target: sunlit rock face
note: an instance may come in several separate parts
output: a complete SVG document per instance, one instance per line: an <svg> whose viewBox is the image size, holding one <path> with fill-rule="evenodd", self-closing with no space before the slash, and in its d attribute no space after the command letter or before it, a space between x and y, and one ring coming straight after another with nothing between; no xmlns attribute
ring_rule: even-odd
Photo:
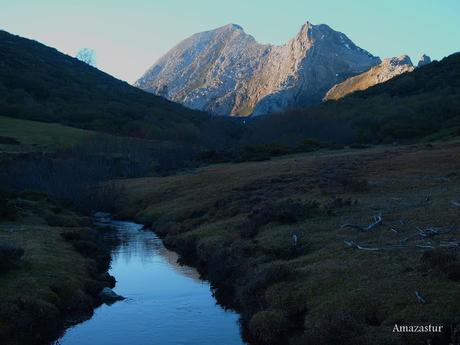
<svg viewBox="0 0 460 345"><path fill-rule="evenodd" d="M209 31L196 34L184 40L158 60L134 85L140 88L193 108L203 110L218 115L237 115L242 116L259 115L320 103L328 90L334 85L365 71L381 62L379 58L358 47L344 34L333 30L328 25L313 25L307 21L293 39L281 46L260 44L239 26L231 24Z"/></svg>
<svg viewBox="0 0 460 345"><path fill-rule="evenodd" d="M414 71L414 67L410 59L406 54L401 56L385 59L378 65L375 66L363 73L349 78L341 83L335 85L329 90L323 100L337 100L353 92L363 90L380 83L382 83L390 79L403 73Z"/></svg>

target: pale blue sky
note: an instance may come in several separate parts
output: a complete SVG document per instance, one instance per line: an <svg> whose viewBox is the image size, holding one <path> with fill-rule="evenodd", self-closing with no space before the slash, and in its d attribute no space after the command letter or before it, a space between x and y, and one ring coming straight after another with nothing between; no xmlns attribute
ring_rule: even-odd
<svg viewBox="0 0 460 345"><path fill-rule="evenodd" d="M233 0L226 1L212 0L134 0L127 1L89 0L72 1L60 0L0 0L0 28L19 35L38 40L70 55L75 55L80 47L90 47L96 51L98 68L129 82L133 82L158 58L181 40L194 33L215 28L230 23L239 24L260 42L282 44L297 33L303 23L308 20L314 24L324 23L344 33L358 45L376 55L383 57L408 54L416 63L422 53L426 53L434 58L439 59L456 51L460 51L460 0L350 0L346 1L332 0Z"/></svg>

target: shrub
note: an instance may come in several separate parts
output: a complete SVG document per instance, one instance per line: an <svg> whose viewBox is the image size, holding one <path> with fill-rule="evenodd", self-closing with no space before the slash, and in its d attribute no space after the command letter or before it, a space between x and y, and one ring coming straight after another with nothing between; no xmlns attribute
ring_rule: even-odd
<svg viewBox="0 0 460 345"><path fill-rule="evenodd" d="M237 290L237 300L239 304L244 305L249 310L256 311L268 304L265 300L265 290L270 286L289 279L292 273L292 271L287 264L275 262L271 262L260 267L254 270L249 271L246 275L244 284Z"/></svg>
<svg viewBox="0 0 460 345"><path fill-rule="evenodd" d="M82 235L80 231L68 231L60 234L63 239L67 241L75 241L80 240L82 239Z"/></svg>
<svg viewBox="0 0 460 345"><path fill-rule="evenodd" d="M346 199L340 198L333 198L332 200L324 204L324 207L328 216L329 214L330 216L335 215L335 210L336 210L343 207L352 205L353 203L351 199L350 198ZM357 202L356 200L355 203Z"/></svg>
<svg viewBox="0 0 460 345"><path fill-rule="evenodd" d="M367 180L366 179L362 179L351 177L345 177L347 178L342 178L340 181L341 185L343 186L345 190L356 193L363 193L368 191L369 189L369 184Z"/></svg>
<svg viewBox="0 0 460 345"><path fill-rule="evenodd" d="M270 236L269 239L265 238L261 246L262 251L272 258L276 259L280 259L287 260L295 258L299 256L307 254L307 253L311 247L311 245L306 238L306 236L296 232L292 233L286 231L282 231L275 234L273 232ZM297 237L297 242L294 242L293 235L295 234Z"/></svg>
<svg viewBox="0 0 460 345"><path fill-rule="evenodd" d="M0 144L13 145L20 145L20 143L17 139L12 137L0 136Z"/></svg>
<svg viewBox="0 0 460 345"><path fill-rule="evenodd" d="M371 146L366 144L358 143L352 143L354 144L350 144L349 147L353 149L363 149L370 148Z"/></svg>
<svg viewBox="0 0 460 345"><path fill-rule="evenodd" d="M88 296L76 285L71 281L57 283L50 288L55 294L59 296L59 309L64 311L81 312L90 312L92 309L92 302ZM85 289L88 286L84 286Z"/></svg>
<svg viewBox="0 0 460 345"><path fill-rule="evenodd" d="M257 344L278 344L282 342L286 335L288 324L287 319L281 311L277 310L264 310L255 314L251 319L249 325L249 330L252 337L253 337Z"/></svg>
<svg viewBox="0 0 460 345"><path fill-rule="evenodd" d="M448 279L458 282L460 281L460 263L451 263L447 268L447 275Z"/></svg>
<svg viewBox="0 0 460 345"><path fill-rule="evenodd" d="M11 220L15 220L17 216L17 210L15 206L12 201L8 198L6 194L0 192L0 219Z"/></svg>
<svg viewBox="0 0 460 345"><path fill-rule="evenodd" d="M234 288L240 286L240 284L234 283L244 277L248 269L252 264L251 257L254 253L254 245L248 241L240 241L236 241L228 245L223 246L209 257L206 267L207 269L207 277L215 286L217 288L214 293L217 298L221 300L229 300L235 293ZM235 301L231 301L231 303L235 303ZM237 300L235 304L239 304Z"/></svg>
<svg viewBox="0 0 460 345"><path fill-rule="evenodd" d="M98 247L94 242L87 240L78 240L74 242L73 241L73 245L76 250L83 255L93 257L96 253L100 252Z"/></svg>
<svg viewBox="0 0 460 345"><path fill-rule="evenodd" d="M320 143L314 140L310 139L306 138L308 139L304 139L299 145L298 144L297 151L302 152L308 152L315 151L319 150L322 146Z"/></svg>
<svg viewBox="0 0 460 345"><path fill-rule="evenodd" d="M363 331L363 324L358 321L351 313L344 311L336 311L336 312L325 315L319 320L315 326L307 330L305 338L309 340L311 344L320 345L325 345L336 344L338 339L340 339L339 345L358 345L363 343L358 340Z"/></svg>
<svg viewBox="0 0 460 345"><path fill-rule="evenodd" d="M83 225L80 221L79 217L73 216L64 216L60 215L50 214L45 217L45 220L49 226L54 227L60 226L63 227L78 227Z"/></svg>
<svg viewBox="0 0 460 345"><path fill-rule="evenodd" d="M280 310L285 314L292 317L303 315L307 309L307 294L305 290L288 283L284 282L279 284L274 285L268 288L265 294L266 300L270 308Z"/></svg>
<svg viewBox="0 0 460 345"><path fill-rule="evenodd" d="M10 327L9 336L17 340L13 343L25 344L29 344L31 339L35 339L34 343L45 343L58 336L60 329L62 329L62 323L59 310L53 305L41 300L35 300L27 297L23 297L13 301L0 303L0 319L6 322Z"/></svg>
<svg viewBox="0 0 460 345"><path fill-rule="evenodd" d="M456 253L448 250L436 249L437 250L425 251L420 258L421 263L431 268L435 268L444 271L446 270L448 265L455 261L456 261L457 257Z"/></svg>
<svg viewBox="0 0 460 345"><path fill-rule="evenodd" d="M0 271L5 271L15 267L20 259L24 254L24 249L18 246L7 244L0 244Z"/></svg>
<svg viewBox="0 0 460 345"><path fill-rule="evenodd" d="M240 235L244 238L252 238L257 234L260 227L271 222L277 222L285 224L298 222L311 216L314 210L318 209L319 203L315 201L304 202L296 200L289 199L282 201L264 205L260 208L255 210L251 213L243 224L240 230Z"/></svg>
<svg viewBox="0 0 460 345"><path fill-rule="evenodd" d="M174 248L180 255L180 260L185 263L194 261L196 259L197 255L196 249L197 245L197 239L195 235L183 234L185 235L173 236L167 236L164 240L166 247L170 246Z"/></svg>
<svg viewBox="0 0 460 345"><path fill-rule="evenodd" d="M97 296L102 290L106 285L104 282L92 279L87 279L84 283L84 290L88 295L93 296Z"/></svg>

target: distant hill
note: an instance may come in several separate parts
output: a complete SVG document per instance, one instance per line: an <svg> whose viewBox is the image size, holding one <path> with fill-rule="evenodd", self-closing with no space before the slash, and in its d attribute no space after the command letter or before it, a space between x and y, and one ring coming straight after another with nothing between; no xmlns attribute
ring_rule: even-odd
<svg viewBox="0 0 460 345"><path fill-rule="evenodd" d="M390 143L394 141L406 141L448 138L460 135L460 53L455 53L439 62L435 61L419 68L410 73L405 73L394 78L363 91L358 91L337 101L330 101L316 107L302 109L271 115L262 119L256 118L248 123L250 142L267 142L296 143L308 137L316 137L326 140L353 141L382 143Z"/></svg>
<svg viewBox="0 0 460 345"><path fill-rule="evenodd" d="M229 122L223 123L223 119L214 119L208 114L190 109L138 89L78 60L35 41L16 36L4 31L0 31L0 115L44 122L55 122L70 126L106 132L121 135L180 142L224 141L230 131L227 126L234 126Z"/></svg>

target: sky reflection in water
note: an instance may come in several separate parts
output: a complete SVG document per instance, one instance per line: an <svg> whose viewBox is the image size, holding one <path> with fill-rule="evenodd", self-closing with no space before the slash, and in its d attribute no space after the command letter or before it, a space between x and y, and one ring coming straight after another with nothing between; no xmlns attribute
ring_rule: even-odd
<svg viewBox="0 0 460 345"><path fill-rule="evenodd" d="M209 284L200 280L198 274L194 269L176 264L177 254L165 249L160 239L150 231L142 230L142 226L131 222L112 222L118 229L117 235L121 240L121 245L113 253L112 267L109 272L118 279L114 291L128 299L110 306L104 305L98 308L91 319L69 329L59 341L60 345L173 345L243 345L239 332L238 315L233 312L223 310L212 297Z"/></svg>

